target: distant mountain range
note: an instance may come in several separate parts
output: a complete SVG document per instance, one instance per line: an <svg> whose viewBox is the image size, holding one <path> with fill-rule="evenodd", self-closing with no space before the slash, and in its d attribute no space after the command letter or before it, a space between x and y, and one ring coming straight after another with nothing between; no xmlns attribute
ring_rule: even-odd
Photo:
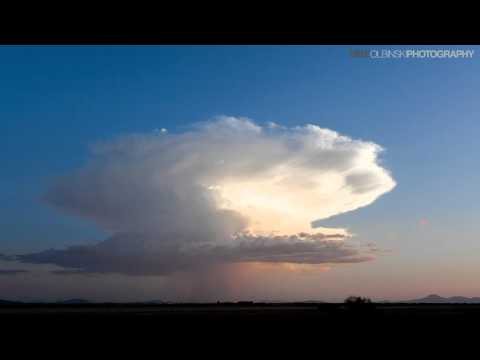
<svg viewBox="0 0 480 360"><path fill-rule="evenodd" d="M419 303L432 304L480 304L480 297L467 297L461 296L443 297L436 294L432 294L425 297L417 299L400 301L378 301L378 303L404 303L421 304ZM88 304L93 302L85 299L77 299L73 299L61 300L50 303L63 304ZM225 302L228 303L234 304L253 303L268 303L272 304L277 303L283 303L280 301L264 300L262 301L255 301ZM175 304L175 302L164 301L160 300L150 300L152 301L134 302L137 304ZM36 302L9 301L0 299L0 305L18 304L27 303L49 303L40 301ZM294 303L317 304L324 303L319 300L307 300L305 301L299 301Z"/></svg>
<svg viewBox="0 0 480 360"><path fill-rule="evenodd" d="M55 302L35 301L13 301L0 299L0 305L18 304L22 304L24 303L26 304L31 303L40 304L44 303L49 304L47 303L64 304L85 304L90 303L90 301L83 299L74 299L60 300Z"/></svg>
<svg viewBox="0 0 480 360"><path fill-rule="evenodd" d="M20 302L15 301L11 301L5 300L0 299L0 305L5 305L16 304Z"/></svg>
<svg viewBox="0 0 480 360"><path fill-rule="evenodd" d="M436 294L432 294L423 298L411 300L403 301L409 303L424 303L439 304L446 303L444 304L451 303L480 303L480 297L470 297L472 298L460 296L446 297L442 297Z"/></svg>
<svg viewBox="0 0 480 360"><path fill-rule="evenodd" d="M58 304L85 304L90 303L90 301L83 299L69 299L65 300L57 301Z"/></svg>

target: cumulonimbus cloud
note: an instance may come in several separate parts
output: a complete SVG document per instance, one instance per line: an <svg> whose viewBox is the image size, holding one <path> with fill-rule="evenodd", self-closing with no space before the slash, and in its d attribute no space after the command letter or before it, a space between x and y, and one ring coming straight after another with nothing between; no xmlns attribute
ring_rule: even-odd
<svg viewBox="0 0 480 360"><path fill-rule="evenodd" d="M395 186L395 182L387 170L380 166L378 156L383 149L375 143L352 139L330 130L311 125L289 128L270 125L263 127L248 119L232 117L222 117L199 124L185 132L174 134L163 131L149 134L133 134L92 146L92 157L85 166L58 180L46 195L47 201L63 211L88 219L111 233L111 237L97 244L72 247L62 250L53 250L18 256L19 261L34 263L50 263L87 272L117 272L129 274L162 274L220 262L287 262L312 264L367 261L370 257L344 240L350 236L345 229L311 229L312 222L366 206Z"/></svg>

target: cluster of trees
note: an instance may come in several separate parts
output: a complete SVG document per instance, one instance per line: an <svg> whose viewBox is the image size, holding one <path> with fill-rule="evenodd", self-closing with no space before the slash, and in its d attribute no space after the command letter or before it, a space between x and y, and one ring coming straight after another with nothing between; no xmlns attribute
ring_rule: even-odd
<svg viewBox="0 0 480 360"><path fill-rule="evenodd" d="M368 297L354 296L349 296L349 297L345 299L344 303L349 305L356 304L368 304L372 303L371 299L367 298Z"/></svg>
<svg viewBox="0 0 480 360"><path fill-rule="evenodd" d="M349 297L345 299L344 304L347 309L347 310L356 311L356 312L361 311L369 311L374 309L375 307L374 303L369 298L358 296L349 296Z"/></svg>

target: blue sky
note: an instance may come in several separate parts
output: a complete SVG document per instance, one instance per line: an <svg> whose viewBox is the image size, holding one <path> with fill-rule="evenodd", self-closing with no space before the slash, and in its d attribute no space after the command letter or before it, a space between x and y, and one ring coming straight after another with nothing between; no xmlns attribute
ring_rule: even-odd
<svg viewBox="0 0 480 360"><path fill-rule="evenodd" d="M380 60L352 58L348 53L351 48L390 48L394 47L306 46L47 46L42 47L0 46L0 159L2 166L0 173L0 227L0 253L30 251L101 239L105 234L81 220L65 216L42 202L41 197L52 179L81 165L87 159L89 143L121 134L144 132L163 127L172 132L180 132L191 124L220 115L245 116L260 122L274 121L282 125L291 126L313 123L353 137L376 142L384 147L383 164L391 171L399 186L368 207L324 221L347 227L362 238L370 238L385 248L393 248L409 256L428 255L427 249L439 244L447 251L460 248L467 253L477 240L479 228L474 217L480 212L478 185L480 181L478 162L480 71L479 53L472 59L427 60L413 59ZM418 227L421 218L428 219L428 226Z"/></svg>

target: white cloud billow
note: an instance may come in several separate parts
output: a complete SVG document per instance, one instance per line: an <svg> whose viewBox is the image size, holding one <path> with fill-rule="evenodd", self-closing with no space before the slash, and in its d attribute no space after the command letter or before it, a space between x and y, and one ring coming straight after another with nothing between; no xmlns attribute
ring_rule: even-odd
<svg viewBox="0 0 480 360"><path fill-rule="evenodd" d="M111 233L112 237L98 244L24 255L19 258L26 262L48 263L95 272L114 272L148 274L162 274L198 265L205 266L218 262L264 261L269 262L324 263L365 261L369 258L342 240L349 236L344 229L311 229L312 222L366 206L383 194L393 189L395 183L388 171L379 165L378 156L382 148L375 143L351 139L336 132L313 125L290 128L269 124L263 127L246 118L221 117L198 125L183 133L154 132L150 134L134 134L95 145L92 149L92 158L84 167L60 179L47 194L48 201L63 211L89 219Z"/></svg>

